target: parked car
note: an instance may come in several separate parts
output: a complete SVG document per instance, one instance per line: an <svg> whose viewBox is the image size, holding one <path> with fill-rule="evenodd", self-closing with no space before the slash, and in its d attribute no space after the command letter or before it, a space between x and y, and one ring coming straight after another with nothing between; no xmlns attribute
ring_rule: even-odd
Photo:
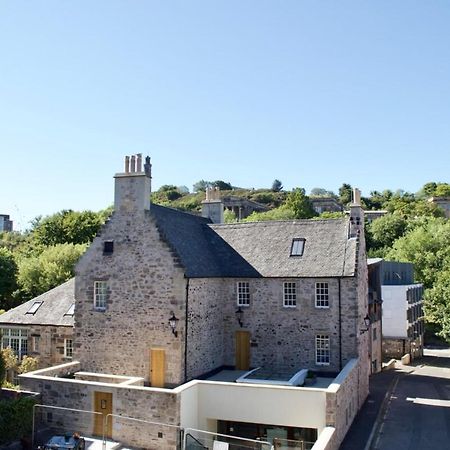
<svg viewBox="0 0 450 450"><path fill-rule="evenodd" d="M85 440L77 434L67 434L63 436L59 435L53 436L45 445L37 447L40 450L85 450Z"/></svg>

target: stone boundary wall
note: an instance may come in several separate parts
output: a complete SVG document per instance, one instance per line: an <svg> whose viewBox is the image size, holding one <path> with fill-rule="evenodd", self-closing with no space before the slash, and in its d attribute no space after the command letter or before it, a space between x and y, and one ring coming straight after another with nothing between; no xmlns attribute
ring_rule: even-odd
<svg viewBox="0 0 450 450"><path fill-rule="evenodd" d="M327 390L326 399L326 426L335 428L334 439L337 446L341 443L352 423L360 407L359 402L361 395L361 390L365 391L364 384L360 384L360 375L361 369L359 359L351 359Z"/></svg>
<svg viewBox="0 0 450 450"><path fill-rule="evenodd" d="M65 408L75 408L86 413L73 413L59 414L57 420L53 415L51 420L58 423L60 428L70 430L75 429L83 434L92 435L94 428L94 415L87 412L95 410L94 399L94 392L106 392L112 394L112 414L126 417L133 416L145 421L155 422L162 425L145 424L145 433L142 433L142 423L136 423L125 418L113 419L113 426L112 439L133 447L141 447L152 450L174 450L179 442L179 431L177 427L179 423L179 398L176 392L166 389L140 387L62 378L54 376L68 370L60 365L59 370L52 370L54 377L36 374L45 370L24 375L20 378L28 388L42 395L41 400L42 404ZM40 419L45 423L49 419L44 406L41 410ZM163 424L174 425L175 427L169 427Z"/></svg>

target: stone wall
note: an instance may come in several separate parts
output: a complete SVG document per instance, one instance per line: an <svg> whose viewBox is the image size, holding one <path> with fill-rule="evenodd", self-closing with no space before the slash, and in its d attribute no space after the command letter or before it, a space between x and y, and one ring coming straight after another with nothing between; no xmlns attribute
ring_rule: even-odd
<svg viewBox="0 0 450 450"><path fill-rule="evenodd" d="M164 349L166 354L166 385L179 384L184 378L184 320L178 321L178 338L172 334L168 321L172 311L179 320L185 317L184 307L186 279L174 253L165 242L148 210L126 214L114 213L76 267L75 296L76 300L75 319L75 342L74 357L80 361L84 371L139 376L149 380L151 348ZM106 311L99 311L94 308L94 281L103 280L109 285ZM114 252L108 256L103 253L103 241L114 241Z"/></svg>
<svg viewBox="0 0 450 450"><path fill-rule="evenodd" d="M412 359L423 356L423 337L419 335L416 339L402 338L389 337L383 338L383 358L386 359L392 358L399 359L406 354L410 354Z"/></svg>
<svg viewBox="0 0 450 450"><path fill-rule="evenodd" d="M356 279L352 278L342 281L341 294L342 345L343 351L341 367L339 345L339 279L265 279L191 279L189 283L188 330L188 346L187 359L189 379L224 365L235 366L235 333L240 330L250 331L251 347L251 367L265 366L280 371L290 371L308 368L320 371L338 372L350 359L358 357L356 331L358 312ZM315 336L322 333L330 335L330 365L316 365L315 354ZM238 281L248 281L250 288L250 305L241 307L243 311L243 328L239 326L236 316L237 302L236 285ZM315 282L329 282L329 308L315 308ZM297 307L283 307L283 281L295 282L297 287Z"/></svg>
<svg viewBox="0 0 450 450"><path fill-rule="evenodd" d="M64 356L64 343L65 339L73 339L74 331L72 326L31 325L27 326L28 332L28 355L38 359L39 368L43 368L71 361L72 359Z"/></svg>
<svg viewBox="0 0 450 450"><path fill-rule="evenodd" d="M94 410L94 392L107 392L112 394L112 413L123 417L112 417L112 438L128 446L145 448L151 450L172 450L177 447L179 440L179 400L176 394L169 390L153 388L127 387L108 384L64 379L60 378L47 378L27 376L23 380L23 384L29 389L41 393L42 404L65 408L74 408L85 412L68 411L42 407L37 409L37 420L40 426L47 426L59 433L64 432L77 432L85 436L92 436L94 432L94 415L88 412ZM131 415L139 421L127 419ZM153 422L153 424L146 423L145 421Z"/></svg>
<svg viewBox="0 0 450 450"><path fill-rule="evenodd" d="M326 396L326 415L327 427L335 427L334 440L338 446L342 441L351 425L359 409L359 396L361 380L361 373L365 370L361 366L361 361L355 359L350 361L328 389Z"/></svg>

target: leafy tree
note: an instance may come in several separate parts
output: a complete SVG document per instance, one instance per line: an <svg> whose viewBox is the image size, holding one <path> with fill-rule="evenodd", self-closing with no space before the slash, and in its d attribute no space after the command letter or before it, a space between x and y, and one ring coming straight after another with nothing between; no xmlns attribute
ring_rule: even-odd
<svg viewBox="0 0 450 450"><path fill-rule="evenodd" d="M366 242L368 251L383 249L385 253L391 247L395 241L406 233L408 224L407 220L400 215L388 214L375 220L369 224L366 225Z"/></svg>
<svg viewBox="0 0 450 450"><path fill-rule="evenodd" d="M34 223L32 231L33 237L37 244L43 246L49 246L66 243L82 244L91 242L100 229L106 218L102 212L98 213L90 211L77 212L70 210L63 210L53 215L43 218L37 219Z"/></svg>
<svg viewBox="0 0 450 450"><path fill-rule="evenodd" d="M217 180L212 183L212 186L219 189L220 190L232 190L233 188L231 184L223 181L221 180Z"/></svg>
<svg viewBox="0 0 450 450"><path fill-rule="evenodd" d="M295 218L295 215L293 211L289 209L282 205L281 207L270 210L266 212L254 212L244 219L243 218L242 222L257 222L261 221L282 220L291 220Z"/></svg>
<svg viewBox="0 0 450 450"><path fill-rule="evenodd" d="M236 214L231 210L227 209L225 209L224 214L224 222L227 223L232 223L237 222Z"/></svg>
<svg viewBox="0 0 450 450"><path fill-rule="evenodd" d="M282 182L280 180L276 179L275 179L272 184L271 190L274 192L280 192L283 188Z"/></svg>
<svg viewBox="0 0 450 450"><path fill-rule="evenodd" d="M0 351L0 387L1 387L6 377L6 364L3 356L3 352ZM1 335L0 337L1 339Z"/></svg>
<svg viewBox="0 0 450 450"><path fill-rule="evenodd" d="M202 192L206 191L207 188L212 186L212 184L210 181L200 180L193 185L193 192L197 193L198 192Z"/></svg>
<svg viewBox="0 0 450 450"><path fill-rule="evenodd" d="M444 183L439 183L436 188L434 195L440 197L446 197L450 196L450 184Z"/></svg>
<svg viewBox="0 0 450 450"><path fill-rule="evenodd" d="M288 195L285 203L285 207L290 210L294 212L294 218L310 218L316 215L308 196L305 195L305 190L302 188L294 188Z"/></svg>
<svg viewBox="0 0 450 450"><path fill-rule="evenodd" d="M9 309L12 305L12 296L13 292L17 289L17 284L16 279L18 270L16 262L12 252L4 248L0 248L0 309L2 308Z"/></svg>
<svg viewBox="0 0 450 450"><path fill-rule="evenodd" d="M339 194L339 200L341 204L346 205L350 203L352 199L352 193L353 189L351 185L346 183L343 183L338 192Z"/></svg>
<svg viewBox="0 0 450 450"><path fill-rule="evenodd" d="M87 247L86 244L58 244L47 248L39 255L34 257L24 258L19 261L18 282L20 288L25 298L31 298L41 294L57 286L74 276L74 266Z"/></svg>
<svg viewBox="0 0 450 450"><path fill-rule="evenodd" d="M333 191L329 191L323 188L316 187L311 190L310 195L314 197L336 197L336 196Z"/></svg>

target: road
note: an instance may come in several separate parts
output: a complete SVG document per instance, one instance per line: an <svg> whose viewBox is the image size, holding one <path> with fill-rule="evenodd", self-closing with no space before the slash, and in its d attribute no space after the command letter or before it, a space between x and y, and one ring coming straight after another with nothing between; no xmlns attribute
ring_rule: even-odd
<svg viewBox="0 0 450 450"><path fill-rule="evenodd" d="M424 358L417 360L416 366L403 366L404 373L397 378L383 414L379 423L371 448L373 450L414 450L418 449L423 450L450 449L450 349L443 350L426 350Z"/></svg>

